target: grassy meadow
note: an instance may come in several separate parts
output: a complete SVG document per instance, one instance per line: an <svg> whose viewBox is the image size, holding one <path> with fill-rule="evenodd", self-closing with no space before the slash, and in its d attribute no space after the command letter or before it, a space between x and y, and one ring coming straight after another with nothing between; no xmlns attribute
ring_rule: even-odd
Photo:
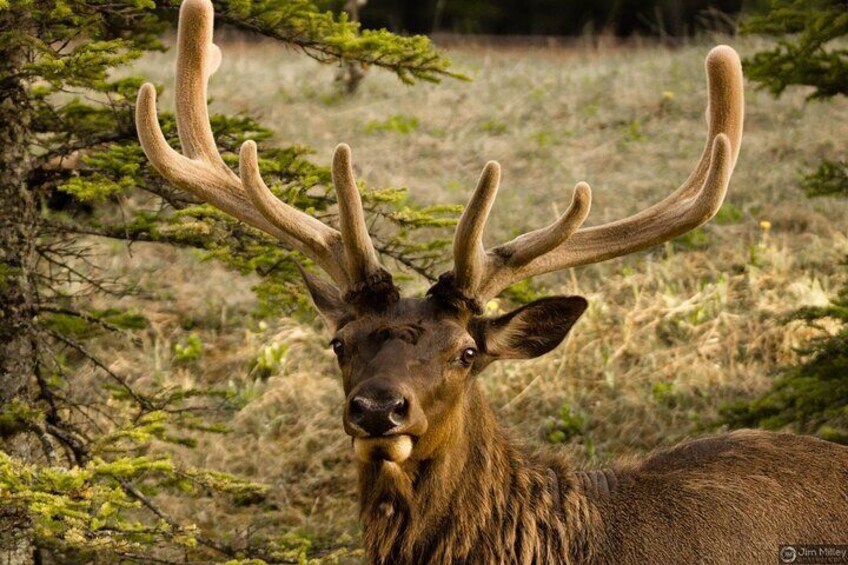
<svg viewBox="0 0 848 565"><path fill-rule="evenodd" d="M584 294L592 305L563 345L540 360L493 365L481 378L503 422L534 446L551 445L574 458L575 465L600 465L706 432L724 402L765 391L776 369L795 360L797 347L816 331L797 324L783 325L780 316L802 305L823 304L837 285L834 263L848 251L845 202L805 199L799 187L799 171L823 157L844 154L848 137L848 100L808 104L801 89L776 100L747 84L745 136L725 207L709 225L672 243L630 257L539 278L534 284L541 293ZM328 165L334 145L342 141L352 145L358 176L372 186L408 186L410 199L420 203L465 203L486 160L499 160L505 175L487 232L490 245L550 222L570 201L573 184L585 179L595 191L588 226L629 215L664 197L686 178L704 146L706 93L703 60L710 46L706 40L676 50L654 46L526 48L465 45L450 48L456 67L474 79L406 87L392 76L373 69L354 96L341 96L333 80L336 69L270 43L231 41L221 44L225 61L211 82L212 111L249 113L276 130L279 144L302 143L315 148L314 161ZM359 545L352 447L341 426L342 390L322 326L283 319L257 321L251 280L191 252L150 244L120 245L104 242L99 248L116 274L130 277L143 292L120 301L145 312L153 322L140 347L108 342L101 345L116 370L175 383L224 385L238 392L239 408L230 421L229 435L200 435L200 447L176 454L188 463L239 473L270 486L265 511L219 506L206 500L171 510L203 527L230 532L235 538L289 531L317 544ZM170 109L173 51L142 60L134 71L167 86L161 104ZM765 46L756 39L729 40L743 56ZM405 286L420 293L425 284L412 278Z"/></svg>

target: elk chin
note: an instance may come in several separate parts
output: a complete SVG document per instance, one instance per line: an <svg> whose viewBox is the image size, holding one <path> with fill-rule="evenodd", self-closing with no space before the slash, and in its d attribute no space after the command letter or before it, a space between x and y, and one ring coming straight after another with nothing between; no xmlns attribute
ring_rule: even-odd
<svg viewBox="0 0 848 565"><path fill-rule="evenodd" d="M354 438L353 445L356 456L362 463L372 463L380 461L386 461L396 463L401 463L407 460L412 453L413 443L411 436L403 434L384 437L364 438Z"/></svg>

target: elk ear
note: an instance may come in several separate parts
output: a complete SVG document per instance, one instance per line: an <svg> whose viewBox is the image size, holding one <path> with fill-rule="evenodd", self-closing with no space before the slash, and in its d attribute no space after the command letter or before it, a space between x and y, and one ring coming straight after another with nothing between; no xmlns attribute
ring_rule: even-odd
<svg viewBox="0 0 848 565"><path fill-rule="evenodd" d="M538 357L552 350L562 342L571 328L588 306L586 299L578 296L568 297L548 297L533 302L497 318L481 320L476 332L486 355L493 359L528 359Z"/></svg>
<svg viewBox="0 0 848 565"><path fill-rule="evenodd" d="M339 327L353 318L354 311L344 301L339 290L333 285L319 277L307 271L298 265L301 275L305 282L314 305L323 319L330 333L335 333Z"/></svg>

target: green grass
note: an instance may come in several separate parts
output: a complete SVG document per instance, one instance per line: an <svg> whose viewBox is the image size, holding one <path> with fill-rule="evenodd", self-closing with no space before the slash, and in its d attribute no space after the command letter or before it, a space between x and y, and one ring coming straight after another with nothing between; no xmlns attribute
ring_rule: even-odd
<svg viewBox="0 0 848 565"><path fill-rule="evenodd" d="M848 250L845 202L805 199L799 187L799 169L828 155L848 137L848 100L808 104L803 91L792 91L778 101L747 86L746 137L721 218L689 237L634 256L538 278L534 288L545 293L583 294L591 305L564 345L538 361L493 365L483 377L487 393L506 423L532 444L551 445L575 458L576 464L600 464L702 433L724 403L765 391L776 367L795 361L795 348L815 330L780 323L779 315L804 305L821 304L837 284L831 264ZM336 143L351 144L358 174L372 186L407 186L419 204L464 204L485 161L500 160L505 176L488 230L488 243L499 242L550 221L568 204L573 184L585 179L595 190L589 226L631 214L662 198L686 178L704 143L705 82L702 62L710 46L606 50L456 48L450 55L475 81L405 87L391 77L372 71L353 98L333 97L335 70L265 43L223 44L224 63L210 86L213 111L249 112L277 129L279 143L305 143L317 149L315 160L327 164ZM302 326L290 320L254 321L251 281L188 253L137 243L129 255L123 247L107 247L114 270L135 280L144 293L123 300L152 319L141 348L103 343L118 368L183 385L201 383L227 386L238 393L240 408L230 423L234 432L225 436L198 436L199 448L176 454L190 463L240 473L271 486L264 512L218 507L206 500L172 510L204 527L232 533L289 531L322 542L358 544L354 472L349 441L341 429L342 391L321 325ZM148 78L168 85L163 106L170 107L173 52L145 59L137 69ZM732 41L744 56L763 46L754 40Z"/></svg>

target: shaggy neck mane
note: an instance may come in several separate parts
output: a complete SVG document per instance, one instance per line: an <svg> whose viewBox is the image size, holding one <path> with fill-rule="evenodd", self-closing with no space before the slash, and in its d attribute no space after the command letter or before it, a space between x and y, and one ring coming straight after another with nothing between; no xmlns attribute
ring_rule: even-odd
<svg viewBox="0 0 848 565"><path fill-rule="evenodd" d="M489 406L474 382L466 398L467 405L461 414L471 415L453 429L450 450L423 462L361 464L359 469L361 510L366 545L371 563L388 564L425 563L571 563L584 561L592 554L588 531L601 531L597 512L584 493L585 479L572 470L564 460L528 454L512 442L498 425Z"/></svg>

